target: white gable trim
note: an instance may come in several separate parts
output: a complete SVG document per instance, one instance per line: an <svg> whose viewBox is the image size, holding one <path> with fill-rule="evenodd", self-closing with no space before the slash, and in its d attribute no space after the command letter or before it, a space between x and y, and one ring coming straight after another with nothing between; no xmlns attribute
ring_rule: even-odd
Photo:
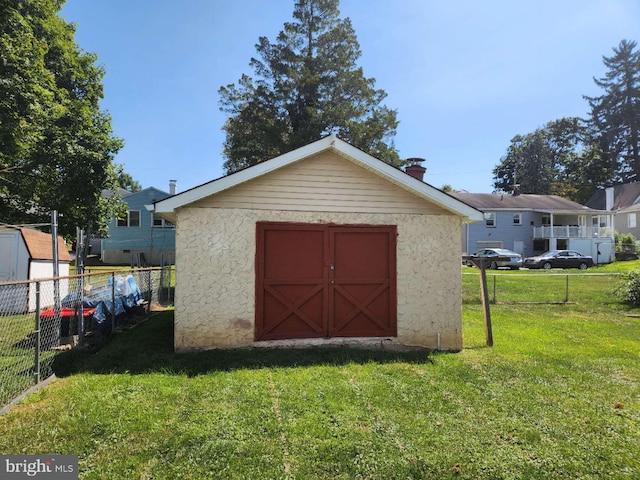
<svg viewBox="0 0 640 480"><path fill-rule="evenodd" d="M470 222L483 220L482 212L435 188L375 158L339 139L334 134L313 143L243 170L234 174L212 181L163 200L154 203L155 211L161 214L174 214L176 209L198 201L296 162L326 150L332 150L349 160L416 195L454 214L464 217L463 221Z"/></svg>

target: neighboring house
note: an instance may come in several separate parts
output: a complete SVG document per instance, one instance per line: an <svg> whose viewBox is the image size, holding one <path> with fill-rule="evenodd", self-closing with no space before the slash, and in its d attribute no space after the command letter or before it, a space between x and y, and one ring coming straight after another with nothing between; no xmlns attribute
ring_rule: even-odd
<svg viewBox="0 0 640 480"><path fill-rule="evenodd" d="M485 213L483 222L467 225L463 232L462 243L463 253L472 253L482 248L505 248L519 253L525 257L533 256L549 250L562 249L576 250L586 255L591 255L596 263L609 263L614 260L614 242L611 213L604 210L593 209L555 195L511 194L479 194L460 192L451 195Z"/></svg>
<svg viewBox="0 0 640 480"><path fill-rule="evenodd" d="M101 259L103 263L116 265L123 264L158 265L163 262L167 264L173 264L175 255L175 226L171 223L149 211L147 207L172 195L154 187L150 187L134 193L126 191L122 198L127 205L127 213L123 218L113 219L108 223L109 237L101 240Z"/></svg>
<svg viewBox="0 0 640 480"><path fill-rule="evenodd" d="M621 233L632 233L636 238L640 238L640 181L631 183L613 186L598 190L594 194L585 204L591 208L605 210L614 214L614 224L615 230Z"/></svg>
<svg viewBox="0 0 640 480"><path fill-rule="evenodd" d="M97 234L91 234L89 238L89 243L87 253L87 255L90 255L102 258L102 237ZM122 188L117 189L119 190L103 190L101 196L104 198L110 198L117 195L123 198L131 194L133 192Z"/></svg>
<svg viewBox="0 0 640 480"><path fill-rule="evenodd" d="M482 220L482 213L437 189L361 151L332 135L286 154L155 203L155 212L177 225L176 266L181 283L175 298L175 347L177 351L223 347L361 343L380 346L396 344L455 350L462 349L460 253L450 247L458 239L463 223Z"/></svg>
<svg viewBox="0 0 640 480"><path fill-rule="evenodd" d="M49 279L54 276L52 235L24 227L0 226L0 282L6 282L41 279ZM0 289L0 313L15 313L35 310L35 284L20 286L11 285ZM63 239L59 236L58 243L58 270L59 276L68 276L71 259ZM41 303L43 307L53 304L53 290L43 289ZM66 295L68 291L68 281L60 281L60 296Z"/></svg>

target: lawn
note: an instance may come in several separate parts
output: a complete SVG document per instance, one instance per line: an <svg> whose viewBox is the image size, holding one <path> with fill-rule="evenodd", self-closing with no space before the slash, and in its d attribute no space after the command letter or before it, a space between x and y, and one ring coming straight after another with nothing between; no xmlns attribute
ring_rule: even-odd
<svg viewBox="0 0 640 480"><path fill-rule="evenodd" d="M484 347L484 330L476 276L464 276L464 351L456 353L362 351L350 349L242 350L178 354L172 352L172 312L166 312L121 335L95 355L75 350L57 358L55 368L61 378L0 417L0 453L59 453L80 455L80 478L148 479L205 478L355 478L620 479L640 478L640 320L612 294L617 282L611 275L576 285L574 303L563 305L492 304L494 348ZM527 277L513 276L516 289L526 290ZM558 287L551 285L544 291L549 295Z"/></svg>

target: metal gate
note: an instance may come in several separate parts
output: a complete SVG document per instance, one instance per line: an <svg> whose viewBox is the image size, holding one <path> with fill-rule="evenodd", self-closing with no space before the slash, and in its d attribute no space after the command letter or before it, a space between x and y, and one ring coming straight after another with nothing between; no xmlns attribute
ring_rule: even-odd
<svg viewBox="0 0 640 480"><path fill-rule="evenodd" d="M256 282L256 340L327 337L395 336L397 332L396 309L396 226L348 226L260 222L257 227Z"/></svg>

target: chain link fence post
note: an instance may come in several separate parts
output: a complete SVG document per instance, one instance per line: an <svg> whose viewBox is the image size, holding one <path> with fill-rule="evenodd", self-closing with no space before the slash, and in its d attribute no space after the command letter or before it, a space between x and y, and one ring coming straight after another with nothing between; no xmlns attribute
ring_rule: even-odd
<svg viewBox="0 0 640 480"><path fill-rule="evenodd" d="M77 325L78 337L78 346L82 347L84 344L84 316L85 286L85 280L84 275L79 276L78 285L79 292L78 315ZM71 325L70 324L70 331L69 333L72 339Z"/></svg>
<svg viewBox="0 0 640 480"><path fill-rule="evenodd" d="M111 333L113 334L115 330L115 325L116 317L115 319L116 314L115 295L116 286L115 285L115 272L111 272L111 299L112 303L111 308Z"/></svg>
<svg viewBox="0 0 640 480"><path fill-rule="evenodd" d="M34 344L35 352L35 368L34 372L35 382L36 386L40 381L40 357L41 335L40 303L40 282L35 282L35 300L36 304L35 321L35 346Z"/></svg>
<svg viewBox="0 0 640 480"><path fill-rule="evenodd" d="M148 299L146 299L148 303L148 307L149 309L153 299L153 291L151 273L151 269L149 269L146 276L147 281L147 285Z"/></svg>

